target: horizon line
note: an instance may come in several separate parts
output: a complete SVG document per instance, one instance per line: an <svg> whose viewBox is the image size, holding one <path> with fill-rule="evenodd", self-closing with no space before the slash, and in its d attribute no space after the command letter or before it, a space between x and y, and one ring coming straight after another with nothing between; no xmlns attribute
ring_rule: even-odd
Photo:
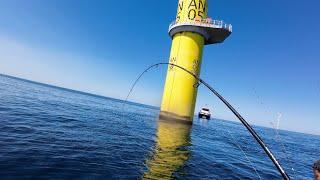
<svg viewBox="0 0 320 180"><path fill-rule="evenodd" d="M145 106L154 109L160 109L160 107L155 106L138 102L131 101L107 96L103 95L96 94L79 90L59 86L41 82L36 81L23 78L11 75L0 73L0 76L4 76L5 77L19 80L24 81L30 83L37 84L43 86L47 86L53 88L71 92L73 92L85 95L101 98L105 99L109 99L117 101L121 101L122 103L126 103L126 102L130 104L139 105ZM320 136L320 134L314 134L305 132L301 132L292 130L282 129L276 129L274 128L261 125L251 124L256 127L260 127L269 129L273 129L278 130L290 132L303 134L315 136ZM233 119L234 120L230 120L222 118L217 117L213 119L226 121L233 122L241 124L242 123L238 121Z"/></svg>

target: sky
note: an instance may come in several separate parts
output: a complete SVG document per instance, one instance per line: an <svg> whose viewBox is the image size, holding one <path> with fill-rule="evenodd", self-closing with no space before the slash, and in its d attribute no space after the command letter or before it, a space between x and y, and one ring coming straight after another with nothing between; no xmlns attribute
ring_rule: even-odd
<svg viewBox="0 0 320 180"><path fill-rule="evenodd" d="M132 84L139 75L147 66L155 63L168 61L171 44L171 40L168 34L168 26L175 18L178 1L169 0L155 1L142 0L138 1L128 0L119 1L59 0L52 1L34 0L0 0L0 73L40 82L124 100ZM263 1L251 0L209 0L209 16L214 19L223 20L233 25L233 34L222 44L206 46L204 50L201 77L215 88L252 124L270 127L280 118L280 129L295 131L320 135L320 64L319 45L320 37L319 10L320 1L314 0L300 1L284 0L280 1L276 0ZM160 106L166 70L165 66L153 70L146 74L135 88L129 100L151 105ZM236 120L232 113L207 90L200 85L198 95L196 112L203 106L209 106L216 118Z"/></svg>

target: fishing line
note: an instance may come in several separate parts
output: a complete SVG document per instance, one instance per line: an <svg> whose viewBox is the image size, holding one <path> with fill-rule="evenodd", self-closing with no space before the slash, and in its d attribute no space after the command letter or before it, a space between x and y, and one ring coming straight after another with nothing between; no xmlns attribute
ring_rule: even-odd
<svg viewBox="0 0 320 180"><path fill-rule="evenodd" d="M249 163L252 169L253 169L260 180L262 179L260 175L256 169L253 165L252 161L250 159L247 155L244 150L240 145L239 142L238 144L231 132L227 129L226 128L226 132L230 135L228 136L231 136L231 140L229 137L228 139L234 143L236 147L237 146L239 148L244 155L246 159ZM227 127L225 123L226 122L221 123L226 127Z"/></svg>
<svg viewBox="0 0 320 180"><path fill-rule="evenodd" d="M131 87L129 92L125 99L126 103L127 102L135 87L140 80L143 76L146 73L150 70L154 68L158 68L158 66L160 65L156 64L149 67L140 74ZM228 133L232 138L233 139L227 138L231 141L239 148L249 163L251 167L255 172L259 179L262 179L258 172L257 171L255 167L254 167L252 162L246 154L242 147L236 142L232 134L227 130ZM198 81L194 86L196 88L198 88L200 84ZM124 110L124 105L123 108Z"/></svg>
<svg viewBox="0 0 320 180"><path fill-rule="evenodd" d="M282 144L282 139L279 133L279 122L282 115L280 112L280 116L279 114L277 120L277 125L276 125L272 122L269 123L272 125L275 136L275 141L278 143L280 143L280 149L284 155L285 159L290 163L291 169L293 173L294 177L296 177L295 169L293 167L293 162L291 157L289 157L285 147L283 143ZM259 104L259 101L262 106L263 106L262 108L266 109L265 112L268 113L273 114L270 107L269 107L264 103L262 99L258 94L256 88L253 88L254 94L256 97L258 101Z"/></svg>
<svg viewBox="0 0 320 180"><path fill-rule="evenodd" d="M279 132L279 129L278 128L279 128L279 123L278 124L277 129L274 124L271 125L273 126L273 130L274 130L275 136L276 137L275 140L276 142L280 143L280 146L281 146L283 152L286 159L290 163L291 169L295 178L296 178L296 173L295 173L295 169L293 168L293 161L292 161L292 158L288 154L286 150L286 148L284 144L282 143L282 139ZM278 119L278 122L279 122L279 119ZM280 118L280 117L277 117ZM278 141L277 141L278 138Z"/></svg>
<svg viewBox="0 0 320 180"><path fill-rule="evenodd" d="M203 84L205 86L216 96L225 104L240 121L243 124L253 137L259 144L276 167L279 172L283 178L283 179L287 180L291 179L290 178L281 165L267 146L263 141L261 138L251 126L240 114L240 113L235 110L231 104L214 89L211 86L196 75L191 72L183 67L180 66L175 64L169 63L157 63L150 66L140 74L140 75L131 88L126 98L126 102L132 92L135 86L142 76L149 70L160 65L170 65L178 68L186 72L192 76L197 80L199 84Z"/></svg>
<svg viewBox="0 0 320 180"><path fill-rule="evenodd" d="M124 101L123 100L121 109L122 115L122 117L125 117L125 106L128 104L130 95L131 95L135 87L140 80L143 76L146 73L150 70L154 68L156 68L160 65L155 64L151 66L150 66L141 73L132 85L129 92L126 97ZM129 124L128 126L127 121L125 121L125 128L129 128ZM122 159L123 160L121 156L120 159Z"/></svg>

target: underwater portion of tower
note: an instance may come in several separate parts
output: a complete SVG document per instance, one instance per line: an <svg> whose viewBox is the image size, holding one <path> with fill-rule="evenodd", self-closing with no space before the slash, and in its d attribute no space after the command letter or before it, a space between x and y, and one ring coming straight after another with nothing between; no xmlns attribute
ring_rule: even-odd
<svg viewBox="0 0 320 180"><path fill-rule="evenodd" d="M208 7L207 0L179 0L176 20L169 26L169 34L172 39L172 46L170 54L169 63L175 64L182 67L199 76L202 58L203 49L204 45L219 43L223 42L231 33L232 29L231 25L226 24L222 21L218 21L207 18ZM168 66L168 67L165 85L162 100L160 117L178 120L182 120L183 122L192 123L197 95L197 85L198 83L196 79L182 70L171 65Z"/></svg>

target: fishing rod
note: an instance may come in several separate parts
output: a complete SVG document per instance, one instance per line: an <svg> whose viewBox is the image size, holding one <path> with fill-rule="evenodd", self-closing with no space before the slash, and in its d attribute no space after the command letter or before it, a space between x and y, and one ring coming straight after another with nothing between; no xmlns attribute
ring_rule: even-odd
<svg viewBox="0 0 320 180"><path fill-rule="evenodd" d="M143 74L154 67L158 67L160 65L170 65L178 68L186 72L194 77L198 82L197 86L196 87L201 84L202 84L208 88L213 94L217 96L240 121L247 129L250 133L263 149L268 156L272 161L276 167L277 169L285 180L290 180L290 178L281 165L270 150L257 133L245 119L241 116L239 112L236 111L230 103L213 88L207 83L199 77L190 71L185 68L175 64L169 63L157 63L150 66L142 73L140 75L133 85L126 99L128 99L128 98L136 84L143 75Z"/></svg>

